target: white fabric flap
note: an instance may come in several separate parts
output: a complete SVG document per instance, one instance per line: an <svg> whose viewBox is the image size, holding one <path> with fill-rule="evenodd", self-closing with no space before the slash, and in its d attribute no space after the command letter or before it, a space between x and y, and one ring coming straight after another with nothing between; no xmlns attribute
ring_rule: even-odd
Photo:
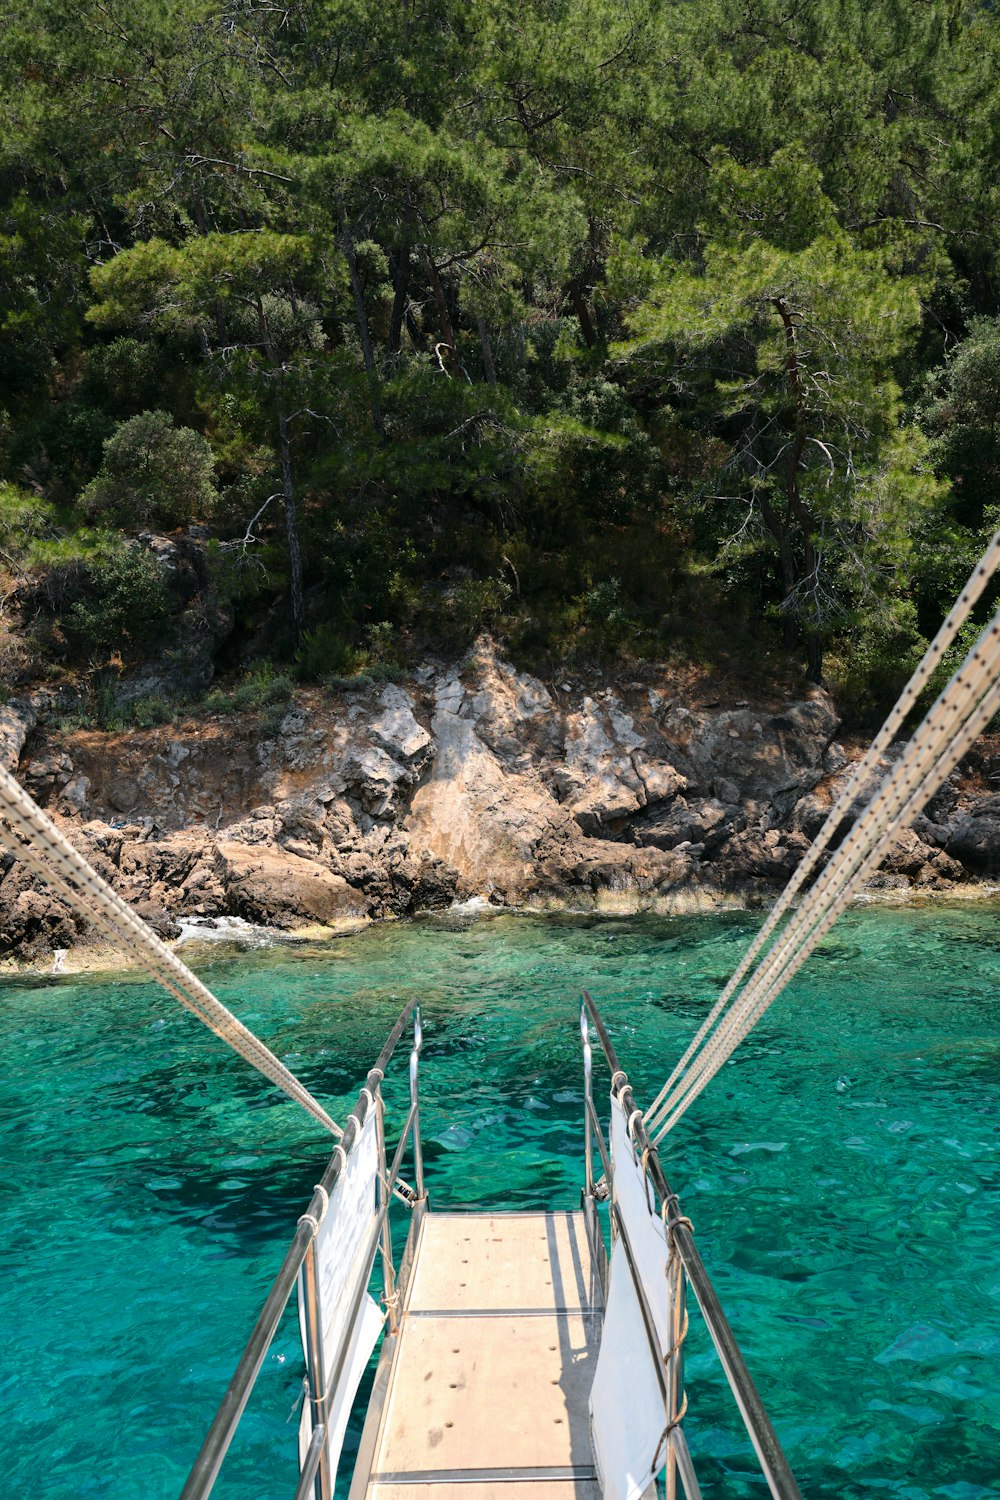
<svg viewBox="0 0 1000 1500"><path fill-rule="evenodd" d="M645 1175L628 1135L626 1118L616 1099L612 1096L611 1129L615 1202L622 1222L622 1232L615 1241L611 1257L608 1295L597 1367L590 1400L591 1438L605 1500L638 1500L645 1493L664 1460L666 1413L662 1390L639 1295L623 1239L625 1235L664 1358L669 1348L669 1330L666 1235L661 1219L652 1209L652 1189L647 1196Z"/></svg>
<svg viewBox="0 0 1000 1500"><path fill-rule="evenodd" d="M591 1440L605 1500L637 1500L644 1495L664 1458L663 1436L666 1423L665 1408L641 1309L621 1240L613 1248L610 1266L608 1299L595 1377L590 1399Z"/></svg>
<svg viewBox="0 0 1000 1500"><path fill-rule="evenodd" d="M376 1219L376 1188L378 1160L375 1111L371 1109L339 1176L318 1231L315 1244L319 1289L319 1310L327 1382L332 1381L341 1352L347 1346L341 1369L330 1399L327 1441L331 1472L335 1478L347 1422L359 1382L382 1328L382 1313L368 1292L364 1294L352 1326L348 1322L357 1292L368 1285L376 1248L371 1245ZM299 1431L299 1456L301 1465L313 1431L308 1398L304 1404ZM299 1284L299 1320L304 1352L307 1348L301 1276Z"/></svg>
<svg viewBox="0 0 1000 1500"><path fill-rule="evenodd" d="M328 1430L327 1443L332 1479L335 1480L349 1417L358 1386L383 1327L382 1313L372 1297L366 1293L359 1316L355 1324L347 1357L328 1414ZM311 1404L306 1396L300 1420L299 1435L299 1462L301 1470L312 1435Z"/></svg>
<svg viewBox="0 0 1000 1500"><path fill-rule="evenodd" d="M624 1113L616 1098L612 1097L610 1131L614 1181L614 1199L622 1219L638 1274L655 1324L662 1354L665 1359L670 1347L670 1340L666 1272L667 1253L665 1228L659 1214L651 1211L653 1194L629 1136Z"/></svg>

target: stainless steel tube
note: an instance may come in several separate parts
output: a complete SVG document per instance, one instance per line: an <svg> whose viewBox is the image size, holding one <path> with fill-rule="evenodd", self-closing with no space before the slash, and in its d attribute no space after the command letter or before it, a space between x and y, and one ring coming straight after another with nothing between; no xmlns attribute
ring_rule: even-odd
<svg viewBox="0 0 1000 1500"><path fill-rule="evenodd" d="M419 1100L418 1079L419 1061L422 1044L422 1023L420 1010L418 1006L414 1012L414 1044L410 1057L409 1072L414 1154L417 1198L422 1201L426 1200L419 1115Z"/></svg>
<svg viewBox="0 0 1000 1500"><path fill-rule="evenodd" d="M180 1496L180 1500L205 1500L214 1484L301 1269L318 1223L342 1168L342 1162L354 1144L367 1113L368 1102L384 1075L385 1068L416 1005L412 1000L403 1009L388 1037L348 1120L339 1147L333 1152L306 1212L301 1220Z"/></svg>
<svg viewBox="0 0 1000 1500"><path fill-rule="evenodd" d="M583 1057L584 1089L584 1144L585 1192L588 1197L594 1197L594 1185L591 1128L592 1100L592 1052L589 1039L589 1028L586 1007L581 1004L580 1027Z"/></svg>
<svg viewBox="0 0 1000 1500"><path fill-rule="evenodd" d="M613 1167L603 1135L597 1113L592 1098L586 1100L586 1108L589 1119L592 1125L608 1186L609 1194L613 1186Z"/></svg>
<svg viewBox="0 0 1000 1500"><path fill-rule="evenodd" d="M307 1247L301 1272L306 1339L306 1349L310 1407L313 1432L327 1426L328 1400L315 1235ZM330 1471L328 1446L324 1443L320 1451L316 1475L315 1500L332 1500L332 1477Z"/></svg>
<svg viewBox="0 0 1000 1500"><path fill-rule="evenodd" d="M320 1458L326 1447L326 1426L321 1426L314 1429L306 1455L302 1465L299 1481L295 1491L294 1500L312 1500L314 1493L314 1484L319 1466Z"/></svg>
<svg viewBox="0 0 1000 1500"><path fill-rule="evenodd" d="M394 1295L395 1277L393 1261L391 1229L388 1209L392 1194L392 1188L388 1182L383 1098L380 1085L376 1090L376 1123L378 1158L378 1183L379 1207L385 1210L382 1224L381 1253L383 1280L383 1293L388 1315L389 1332L394 1335L398 1330L398 1316Z"/></svg>

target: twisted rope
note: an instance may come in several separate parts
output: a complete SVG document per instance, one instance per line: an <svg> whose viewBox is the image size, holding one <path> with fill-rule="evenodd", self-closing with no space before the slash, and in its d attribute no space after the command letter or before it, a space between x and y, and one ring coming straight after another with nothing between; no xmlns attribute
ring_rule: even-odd
<svg viewBox="0 0 1000 1500"><path fill-rule="evenodd" d="M115 943L127 948L141 968L223 1041L337 1137L343 1134L339 1126L290 1070L214 996L196 975L172 952L76 850L9 772L0 767L0 844Z"/></svg>
<svg viewBox="0 0 1000 1500"><path fill-rule="evenodd" d="M657 1143L671 1130L795 974L867 877L872 873L900 831L908 825L947 777L1000 708L1000 612L993 618L933 706L895 765L889 768L848 835L755 970L752 965L864 789L871 786L882 754L1000 563L1000 533L994 539L891 714L841 794L820 833L765 924L646 1114L647 1126Z"/></svg>

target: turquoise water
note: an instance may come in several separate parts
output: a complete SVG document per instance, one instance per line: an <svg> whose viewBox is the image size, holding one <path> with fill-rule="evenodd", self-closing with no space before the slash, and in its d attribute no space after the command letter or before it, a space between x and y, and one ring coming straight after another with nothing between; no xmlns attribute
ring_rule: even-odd
<svg viewBox="0 0 1000 1500"><path fill-rule="evenodd" d="M1000 1493L1000 929L993 905L852 912L679 1128L664 1162L806 1496L968 1500ZM134 979L5 983L0 1000L0 1413L7 1495L174 1500L328 1152L325 1138L165 996ZM371 930L329 946L274 949L198 966L209 982L325 1099L347 1107L404 997L420 994L427 1019L422 1094L428 1183L437 1205L577 1206L581 1174L580 1065L575 996L586 982L603 1008L640 1098L649 1098L748 942L754 919L734 917L439 920ZM217 1493L238 1500L292 1496L300 1362L293 1319L285 1319ZM689 1437L707 1497L765 1494L696 1312L692 1310Z"/></svg>

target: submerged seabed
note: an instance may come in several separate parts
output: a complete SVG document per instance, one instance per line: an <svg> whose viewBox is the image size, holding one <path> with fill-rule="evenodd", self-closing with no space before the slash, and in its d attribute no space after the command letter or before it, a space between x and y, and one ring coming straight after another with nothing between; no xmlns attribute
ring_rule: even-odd
<svg viewBox="0 0 1000 1500"><path fill-rule="evenodd" d="M665 1162L806 1496L977 1499L1000 1489L1000 1097L1000 929L995 905L853 911L675 1134ZM1 998L0 1411L6 1494L174 1500L327 1153L310 1124L151 986L90 976L87 980L5 983ZM575 998L585 982L603 1006L639 1096L648 1099L744 949L754 919L732 916L443 920L374 928L331 945L260 952L201 968L212 985L323 1097L347 1106L403 998L421 995L427 1024L422 1091L428 1182L437 1205L577 1206L581 1174L580 1067ZM301 1364L293 1318L287 1318L217 1492L236 1500L291 1496ZM737 1417L694 1309L688 1359L690 1440L706 1493L721 1498L764 1495Z"/></svg>

